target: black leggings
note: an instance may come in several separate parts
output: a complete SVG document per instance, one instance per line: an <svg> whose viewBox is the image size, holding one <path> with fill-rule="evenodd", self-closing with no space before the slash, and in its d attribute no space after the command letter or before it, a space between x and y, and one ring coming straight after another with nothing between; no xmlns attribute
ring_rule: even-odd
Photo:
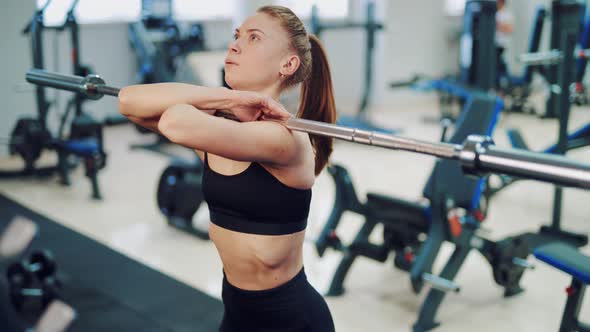
<svg viewBox="0 0 590 332"><path fill-rule="evenodd" d="M294 278L282 285L271 289L258 291L242 290L230 284L224 276L222 294L225 310L219 332L232 332L241 331L264 332L335 332L334 324L328 307L322 296L308 283L303 268Z"/></svg>

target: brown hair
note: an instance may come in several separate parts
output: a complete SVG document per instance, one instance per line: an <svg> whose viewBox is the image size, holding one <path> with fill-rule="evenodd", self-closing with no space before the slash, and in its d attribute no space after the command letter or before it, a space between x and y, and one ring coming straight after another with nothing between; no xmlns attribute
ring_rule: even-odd
<svg viewBox="0 0 590 332"><path fill-rule="evenodd" d="M336 110L330 68L326 53L320 41L315 35L307 33L301 20L288 8L280 6L262 6L257 12L266 14L279 20L282 26L289 34L290 46L298 55L300 59L300 65L296 72L284 81L282 88L286 89L301 83L301 95L297 117L310 120L330 123L334 123L336 119ZM315 175L319 174L327 164L333 149L332 138L310 135L310 139L315 151Z"/></svg>

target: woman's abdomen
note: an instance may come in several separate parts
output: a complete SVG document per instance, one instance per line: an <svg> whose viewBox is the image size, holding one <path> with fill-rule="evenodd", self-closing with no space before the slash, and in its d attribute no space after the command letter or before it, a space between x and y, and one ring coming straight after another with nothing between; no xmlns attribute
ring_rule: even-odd
<svg viewBox="0 0 590 332"><path fill-rule="evenodd" d="M302 248L305 232L301 232L285 235L272 236L242 233L225 229L211 223L209 230L210 237L217 249L224 266L224 270L227 280L235 287L247 290L262 290L276 287L290 280L300 271L303 265L302 258Z"/></svg>

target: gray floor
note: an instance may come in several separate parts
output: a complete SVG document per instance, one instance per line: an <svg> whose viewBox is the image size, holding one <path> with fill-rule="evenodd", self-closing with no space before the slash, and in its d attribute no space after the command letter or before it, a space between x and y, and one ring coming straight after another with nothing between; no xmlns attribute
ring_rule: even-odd
<svg viewBox="0 0 590 332"><path fill-rule="evenodd" d="M117 127L106 130L105 141L109 155L108 166L99 176L105 200L98 202L89 199L89 184L80 169L75 173L73 187L61 187L54 179L47 181L32 180L0 182L0 192L75 230L87 235L125 254L216 297L220 297L221 265L212 243L199 240L166 226L155 204L157 179L169 161L162 156L145 151L128 149L130 144L150 140L130 127ZM435 331L557 331L565 298L564 290L569 280L568 276L537 261L537 269L525 274L523 281L526 292L513 298L503 299L501 288L494 283L489 265L481 255L472 254L456 279L463 289L459 294L447 296L438 317L443 324ZM359 258L353 267L345 284L347 291L343 297L327 299L339 331L409 331L425 293L417 296L411 292L407 274L392 268L392 262L381 264ZM369 190L411 199L417 199L434 160L429 157L346 143L337 143L332 162L347 166L360 196ZM489 216L484 225L490 232L488 237L497 238L523 231L536 229L551 218L553 186L523 180L498 195L491 204ZM410 104L402 110L372 109L375 119L386 125L404 128L403 135L437 141L441 131L437 125L423 122L423 118L437 116L435 99L425 96L424 102ZM508 127L520 127L532 148L540 149L554 141L557 131L556 122L518 115L503 115L495 136L498 145L507 146L504 129ZM566 229L590 234L590 193L568 188L565 192L563 222ZM330 211L334 193L331 179L325 173L320 175L314 188L311 214L307 237L310 241L317 235ZM332 251L320 259L308 242L304 251L306 271L312 284L320 291L325 290L340 255ZM349 240L359 225L360 217L346 214L340 232L342 239ZM574 129L590 121L590 109L577 108L573 110L570 128ZM572 158L590 163L590 150L586 148L570 153ZM206 226L208 216L204 206L195 218L195 223ZM580 316L590 322L590 298L586 300ZM1 159L0 167L11 167L19 162L13 159ZM452 246L444 246L443 259L450 251ZM54 156L46 155L45 160L51 160ZM443 261L437 261L437 269ZM590 254L587 246L584 251Z"/></svg>

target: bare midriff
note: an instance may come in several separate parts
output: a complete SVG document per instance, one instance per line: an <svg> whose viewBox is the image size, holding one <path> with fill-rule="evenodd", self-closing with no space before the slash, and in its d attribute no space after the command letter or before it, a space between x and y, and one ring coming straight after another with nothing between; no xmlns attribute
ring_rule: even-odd
<svg viewBox="0 0 590 332"><path fill-rule="evenodd" d="M223 268L228 282L235 287L246 290L264 290L277 287L291 280L303 267L302 249L305 231L284 235L260 235L237 232L223 228L211 223L209 229L209 234L218 251L223 264Z"/></svg>

